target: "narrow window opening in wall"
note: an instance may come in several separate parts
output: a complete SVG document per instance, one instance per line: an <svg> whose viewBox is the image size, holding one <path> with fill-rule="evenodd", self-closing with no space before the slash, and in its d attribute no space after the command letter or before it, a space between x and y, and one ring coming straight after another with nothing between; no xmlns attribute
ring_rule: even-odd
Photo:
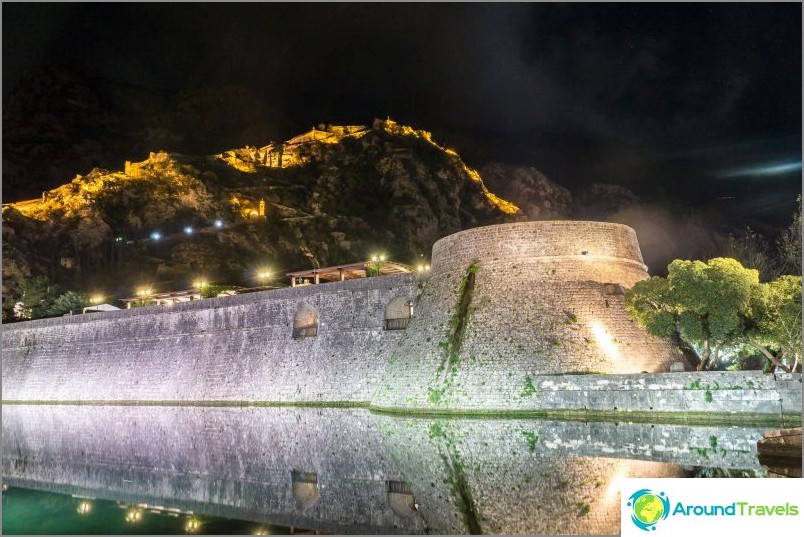
<svg viewBox="0 0 804 537"><path fill-rule="evenodd" d="M613 283L603 283L604 291L604 295L611 296L624 294L624 290L619 284Z"/></svg>
<svg viewBox="0 0 804 537"><path fill-rule="evenodd" d="M396 297L389 302L385 309L384 330L405 330L408 326L413 313L413 302L405 297Z"/></svg>
<svg viewBox="0 0 804 537"><path fill-rule="evenodd" d="M415 500L410 487L408 483L400 481L386 481L386 487L389 505L394 513L401 518L406 518L415 514L419 507Z"/></svg>
<svg viewBox="0 0 804 537"><path fill-rule="evenodd" d="M294 315L292 337L294 339L303 339L309 337L316 337L318 330L318 314L314 307L305 304L301 304Z"/></svg>
<svg viewBox="0 0 804 537"><path fill-rule="evenodd" d="M317 473L304 472L297 470L292 470L291 474L292 482L292 492L295 499L300 508L304 509L313 505L318 501L319 495Z"/></svg>

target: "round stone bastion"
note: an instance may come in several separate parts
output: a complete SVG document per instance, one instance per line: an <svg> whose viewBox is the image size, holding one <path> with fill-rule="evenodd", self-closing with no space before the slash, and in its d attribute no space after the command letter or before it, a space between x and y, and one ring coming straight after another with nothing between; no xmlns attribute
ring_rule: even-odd
<svg viewBox="0 0 804 537"><path fill-rule="evenodd" d="M430 277L424 282L408 330L392 354L384 376L371 404L388 408L520 408L534 390L536 375L663 372L680 359L680 351L667 341L649 336L626 311L623 292L648 276L635 231L626 225L587 221L537 221L489 226L462 231L437 241L433 247Z"/></svg>
<svg viewBox="0 0 804 537"><path fill-rule="evenodd" d="M536 271L531 276L568 281L576 280L614 283L628 287L648 276L640 251L636 234L632 228L621 224L586 221L540 221L507 224L475 228L459 232L441 239L434 244L432 252L432 271L434 275L457 270L463 270L475 261L484 266L529 265Z"/></svg>

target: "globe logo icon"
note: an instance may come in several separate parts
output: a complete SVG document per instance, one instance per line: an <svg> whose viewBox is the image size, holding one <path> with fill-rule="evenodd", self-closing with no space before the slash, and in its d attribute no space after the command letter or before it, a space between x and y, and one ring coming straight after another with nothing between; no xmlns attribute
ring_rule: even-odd
<svg viewBox="0 0 804 537"><path fill-rule="evenodd" d="M631 509L631 518L633 523L639 528L645 531L655 530L658 522L665 519L669 515L670 505L669 500L665 493L661 492L657 494L648 489L641 489L630 496L627 504Z"/></svg>

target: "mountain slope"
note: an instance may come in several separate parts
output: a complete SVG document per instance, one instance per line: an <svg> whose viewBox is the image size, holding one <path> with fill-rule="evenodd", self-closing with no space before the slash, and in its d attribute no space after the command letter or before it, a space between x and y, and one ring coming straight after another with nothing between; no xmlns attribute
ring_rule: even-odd
<svg viewBox="0 0 804 537"><path fill-rule="evenodd" d="M466 166L457 154L434 143L428 133L386 120L369 127L323 126L285 142L258 148L246 147L204 157L157 152L141 163L127 163L123 171L96 169L44 194L42 198L3 207L4 285L21 276L47 274L69 287L126 295L142 283L169 290L186 286L196 277L227 283L254 284L254 272L269 267L274 272L357 261L381 251L394 260L411 263L427 258L433 241L461 229L521 219L519 208L488 191L478 173Z"/></svg>

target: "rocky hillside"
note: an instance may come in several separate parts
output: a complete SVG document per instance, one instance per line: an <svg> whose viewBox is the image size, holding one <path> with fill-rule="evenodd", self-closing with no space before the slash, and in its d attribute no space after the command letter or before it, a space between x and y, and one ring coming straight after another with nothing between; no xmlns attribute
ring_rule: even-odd
<svg viewBox="0 0 804 537"><path fill-rule="evenodd" d="M202 157L156 152L143 162L126 163L123 170L95 169L36 199L3 207L3 288L16 279L44 273L64 285L89 292L98 291L124 296L146 282L156 289L179 289L199 277L220 283L253 284L256 271L269 269L278 274L293 270L362 260L379 251L400 262L414 263L427 257L434 240L462 229L524 218L518 207L490 193L477 172L467 166L455 152L437 145L426 132L387 121L376 121L372 127L323 125L284 143L242 148Z"/></svg>
<svg viewBox="0 0 804 537"><path fill-rule="evenodd" d="M482 167L480 171L486 186L504 198L510 200L519 206L524 216L531 220L567 219L572 217L574 211L573 198L569 190L551 181L543 174L533 167L498 163L492 163Z"/></svg>

